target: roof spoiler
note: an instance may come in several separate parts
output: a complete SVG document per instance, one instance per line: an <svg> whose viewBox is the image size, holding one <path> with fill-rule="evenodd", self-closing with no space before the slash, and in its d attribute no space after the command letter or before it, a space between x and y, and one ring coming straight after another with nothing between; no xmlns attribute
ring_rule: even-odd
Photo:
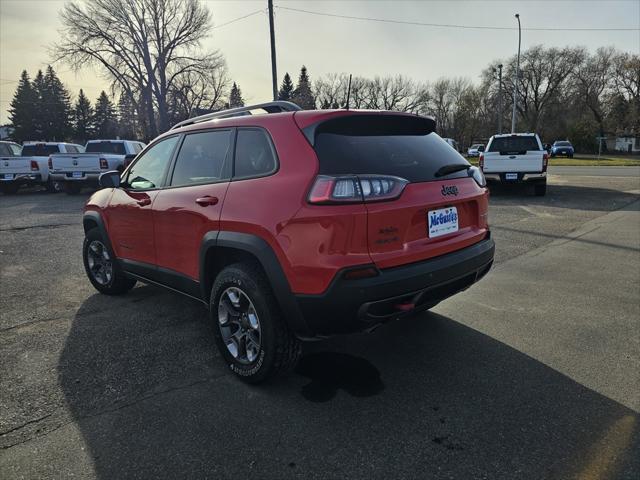
<svg viewBox="0 0 640 480"><path fill-rule="evenodd" d="M202 115L185 120L174 125L171 130L189 125L203 122L214 119L230 118L238 116L251 115L251 111L260 109L268 113L294 112L301 110L301 107L291 102L285 101L273 101L254 105L222 110Z"/></svg>
<svg viewBox="0 0 640 480"><path fill-rule="evenodd" d="M320 121L301 129L310 145L314 148L316 135L322 132L328 132L346 135L425 135L436 131L436 122L435 117L415 115L417 114L381 113L366 113L346 114Z"/></svg>

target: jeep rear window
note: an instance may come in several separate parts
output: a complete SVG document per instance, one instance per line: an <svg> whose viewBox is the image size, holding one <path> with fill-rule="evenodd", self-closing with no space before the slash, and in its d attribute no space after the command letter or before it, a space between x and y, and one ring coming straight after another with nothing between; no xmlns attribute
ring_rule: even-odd
<svg viewBox="0 0 640 480"><path fill-rule="evenodd" d="M88 143L85 152L88 153L107 153L121 155L125 155L126 153L124 142L108 142L96 142Z"/></svg>
<svg viewBox="0 0 640 480"><path fill-rule="evenodd" d="M59 145L34 144L27 144L29 145L24 145L20 156L48 156L55 153L59 153Z"/></svg>
<svg viewBox="0 0 640 480"><path fill-rule="evenodd" d="M489 152L499 152L507 154L520 153L525 153L528 151L536 151L540 150L537 140L535 136L516 136L512 137L500 137L494 138L490 145Z"/></svg>
<svg viewBox="0 0 640 480"><path fill-rule="evenodd" d="M459 164L468 165L467 161L444 140L433 131L434 121L419 116L384 115L355 115L326 121L316 128L314 147L319 160L319 173L329 175L356 174L376 174L397 176L412 182L423 182L436 180L435 173L444 165ZM466 171L451 173L450 178L467 176Z"/></svg>

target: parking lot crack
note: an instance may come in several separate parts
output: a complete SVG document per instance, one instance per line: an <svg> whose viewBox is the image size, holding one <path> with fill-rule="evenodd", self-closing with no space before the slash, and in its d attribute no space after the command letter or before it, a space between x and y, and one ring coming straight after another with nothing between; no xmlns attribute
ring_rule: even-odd
<svg viewBox="0 0 640 480"><path fill-rule="evenodd" d="M0 232L24 231L25 230L40 228L54 228L68 226L75 226L79 225L78 221L73 223L64 223L52 224L36 225L16 227L0 228Z"/></svg>
<svg viewBox="0 0 640 480"><path fill-rule="evenodd" d="M43 416L36 419L30 420L22 424L0 433L0 437L2 437L21 429L29 425L31 425L39 422L51 416L54 413L50 413L48 414Z"/></svg>

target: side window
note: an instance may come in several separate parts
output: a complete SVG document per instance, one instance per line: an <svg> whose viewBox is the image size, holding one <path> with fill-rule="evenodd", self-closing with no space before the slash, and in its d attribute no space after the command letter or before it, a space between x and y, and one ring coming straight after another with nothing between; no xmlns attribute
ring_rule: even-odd
<svg viewBox="0 0 640 480"><path fill-rule="evenodd" d="M66 145L65 148L67 153L78 153L78 151L76 147L72 145Z"/></svg>
<svg viewBox="0 0 640 480"><path fill-rule="evenodd" d="M156 188L163 186L164 176L179 138L179 136L174 136L159 142L144 153L135 163L130 169L127 176L126 183L130 188L136 190Z"/></svg>
<svg viewBox="0 0 640 480"><path fill-rule="evenodd" d="M141 144L138 142L134 142L132 143L133 147L133 153L137 154L138 153L143 150L142 144Z"/></svg>
<svg viewBox="0 0 640 480"><path fill-rule="evenodd" d="M13 153L13 155L18 156L20 156L22 148L18 145L14 144L10 144L10 147Z"/></svg>
<svg viewBox="0 0 640 480"><path fill-rule="evenodd" d="M235 161L234 178L241 178L261 176L266 175L275 171L277 167L275 153L270 140L267 135L263 130L255 129L239 129L237 135Z"/></svg>
<svg viewBox="0 0 640 480"><path fill-rule="evenodd" d="M0 146L0 155L4 156L8 156L12 155L8 144L5 144L1 143Z"/></svg>
<svg viewBox="0 0 640 480"><path fill-rule="evenodd" d="M216 182L228 178L225 169L225 164L231 145L232 130L221 130L219 131L210 131L186 135L177 157L172 178L171 185L175 186Z"/></svg>

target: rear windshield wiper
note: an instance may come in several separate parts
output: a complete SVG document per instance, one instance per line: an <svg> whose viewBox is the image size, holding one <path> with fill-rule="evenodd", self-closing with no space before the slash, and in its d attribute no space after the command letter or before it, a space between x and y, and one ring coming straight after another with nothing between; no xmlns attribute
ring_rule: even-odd
<svg viewBox="0 0 640 480"><path fill-rule="evenodd" d="M441 177L457 172L470 169L472 165L455 163L456 164L451 164L445 165L441 167L435 172L434 177Z"/></svg>

